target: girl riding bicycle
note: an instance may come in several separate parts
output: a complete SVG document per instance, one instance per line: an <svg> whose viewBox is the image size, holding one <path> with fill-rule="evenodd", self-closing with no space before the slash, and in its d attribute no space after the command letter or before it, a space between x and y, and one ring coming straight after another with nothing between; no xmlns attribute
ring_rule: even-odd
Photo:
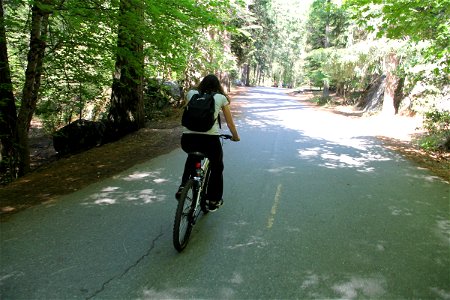
<svg viewBox="0 0 450 300"><path fill-rule="evenodd" d="M232 140L238 142L240 138L234 123L230 108L230 100L224 91L218 78L211 74L204 77L197 88L189 91L186 97L188 102L194 94L214 93L215 111L216 122L208 132L198 132L185 129L181 138L181 147L186 153L203 152L210 161L210 165L211 173L208 186L207 197L209 201L210 210L214 210L223 204L223 171L224 167L222 146L220 140L219 112L222 110L224 116L228 127L232 135ZM181 184L175 197L179 199L184 186L195 169L196 158L190 155L188 155L185 165Z"/></svg>

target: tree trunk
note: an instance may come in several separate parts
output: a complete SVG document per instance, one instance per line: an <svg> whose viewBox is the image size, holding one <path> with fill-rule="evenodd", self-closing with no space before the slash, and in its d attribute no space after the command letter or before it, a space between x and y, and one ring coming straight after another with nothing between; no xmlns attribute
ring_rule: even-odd
<svg viewBox="0 0 450 300"><path fill-rule="evenodd" d="M323 92L322 97L324 98L328 98L330 93L329 92L329 84L328 79L324 79L323 84Z"/></svg>
<svg viewBox="0 0 450 300"><path fill-rule="evenodd" d="M142 35L139 31L139 23L143 18L143 8L138 6L136 1L130 0L120 0L120 18L118 30L118 48L112 86L111 103L108 118L112 127L112 138L119 138L127 134L137 130L145 126L145 120L143 94L143 68L144 64L143 45ZM130 21L130 15L135 19Z"/></svg>
<svg viewBox="0 0 450 300"><path fill-rule="evenodd" d="M41 79L43 61L46 45L46 41L48 26L48 19L51 12L40 8L44 4L49 4L42 1L33 5L32 10L30 41L30 46L27 59L27 66L21 104L17 120L17 134L19 146L18 158L19 168L18 176L22 176L30 171L30 153L28 137L28 133L32 117L35 111Z"/></svg>
<svg viewBox="0 0 450 300"><path fill-rule="evenodd" d="M246 69L246 85L247 87L250 86L250 64L247 64L245 65Z"/></svg>
<svg viewBox="0 0 450 300"><path fill-rule="evenodd" d="M247 77L248 79L247 72L247 64L243 64L241 67L241 81L245 84L243 85L248 86L247 83Z"/></svg>
<svg viewBox="0 0 450 300"><path fill-rule="evenodd" d="M1 145L0 164L0 180L8 182L17 177L17 131L17 114L14 97L7 51L6 31L5 30L3 4L3 0L0 0L0 141Z"/></svg>
<svg viewBox="0 0 450 300"><path fill-rule="evenodd" d="M405 78L403 77L399 79L398 82L395 92L394 100L394 104L395 114L398 114L400 109L400 106L404 96L403 91L404 86L405 82Z"/></svg>
<svg viewBox="0 0 450 300"><path fill-rule="evenodd" d="M327 3L327 15L325 27L324 46L324 48L329 48L330 46L330 36L331 32L330 21L330 0L328 0ZM323 81L323 92L322 97L324 98L328 98L329 96L329 81L326 77Z"/></svg>
<svg viewBox="0 0 450 300"><path fill-rule="evenodd" d="M396 112L394 102L395 94L398 83L398 77L394 73L399 63L399 59L395 53L392 52L387 55L385 62L386 76L386 82L383 101L382 113L386 115L395 115Z"/></svg>

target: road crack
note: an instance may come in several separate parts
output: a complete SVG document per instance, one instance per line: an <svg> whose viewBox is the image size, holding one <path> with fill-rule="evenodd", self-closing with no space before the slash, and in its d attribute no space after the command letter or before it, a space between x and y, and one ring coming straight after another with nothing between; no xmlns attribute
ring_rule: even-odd
<svg viewBox="0 0 450 300"><path fill-rule="evenodd" d="M139 263L145 259L147 257L148 257L155 247L156 243L164 234L162 232L162 228L160 234L153 239L151 246L142 256L137 259L135 263L132 264L119 274L114 276L107 280L102 284L101 288L96 291L91 295L85 298L87 299L91 299L97 296L104 291L109 284L113 281L119 279L120 279L125 276L128 272L134 268L139 265Z"/></svg>

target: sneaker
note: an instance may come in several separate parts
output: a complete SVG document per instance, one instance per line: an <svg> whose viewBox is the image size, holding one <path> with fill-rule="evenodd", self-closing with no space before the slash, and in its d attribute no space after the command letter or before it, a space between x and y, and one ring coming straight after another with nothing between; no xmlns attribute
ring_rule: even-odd
<svg viewBox="0 0 450 300"><path fill-rule="evenodd" d="M215 201L210 200L208 206L208 210L212 212L216 211L219 207L223 205L223 199L219 199L221 200Z"/></svg>
<svg viewBox="0 0 450 300"><path fill-rule="evenodd" d="M175 197L178 201L180 199L182 191L183 191L184 187L185 186L180 186L178 190L175 195Z"/></svg>

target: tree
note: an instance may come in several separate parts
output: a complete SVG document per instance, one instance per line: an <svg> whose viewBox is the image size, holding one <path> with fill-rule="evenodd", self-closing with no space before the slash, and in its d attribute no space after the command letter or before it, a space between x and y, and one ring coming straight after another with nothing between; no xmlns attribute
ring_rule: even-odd
<svg viewBox="0 0 450 300"><path fill-rule="evenodd" d="M426 50L426 55L430 61L438 62L442 67L445 73L449 74L450 68L450 51L448 46L450 43L450 0L431 0L427 1L413 0L347 0L346 5L352 9L354 18L362 25L366 25L368 29L376 32L380 38L382 36L393 39L403 39L407 37L414 43L418 43L422 41L427 41L431 44ZM378 24L374 24L371 20L379 20Z"/></svg>
<svg viewBox="0 0 450 300"><path fill-rule="evenodd" d="M141 27L143 23L143 2L140 0L120 0L119 19L115 71L112 85L111 102L108 117L108 121L118 137L144 127L145 123L144 117L143 96L143 73L144 67L143 44L142 31Z"/></svg>
<svg viewBox="0 0 450 300"><path fill-rule="evenodd" d="M292 85L301 78L301 69L298 67L300 59L304 49L304 33L303 26L305 10L310 4L305 5L305 1L295 0L256 0L249 5L246 13L236 20L236 24L240 29L240 34L234 34L232 38L233 42L233 52L236 56L240 66L244 66L245 74L250 77L250 81L257 84L266 83L286 83Z"/></svg>
<svg viewBox="0 0 450 300"><path fill-rule="evenodd" d="M30 166L30 152L28 138L28 133L30 126L31 120L35 111L38 99L41 80L44 55L47 43L48 24L49 16L52 12L52 9L50 0L44 0L40 1L35 1L32 7L30 38L29 49L27 59L27 67L25 73L25 81L22 93L22 99L20 108L18 112L17 123L18 159L18 175L21 176L29 172Z"/></svg>
<svg viewBox="0 0 450 300"><path fill-rule="evenodd" d="M308 32L307 41L309 45L312 49L328 48L332 47L341 48L346 45L346 37L345 33L348 26L348 18L346 12L341 6L334 3L330 0L315 0L312 5L307 24L307 28ZM329 85L330 87L329 76L324 72L323 81L323 98L329 98Z"/></svg>
<svg viewBox="0 0 450 300"><path fill-rule="evenodd" d="M330 0L315 0L312 4L306 25L307 31L307 43L311 51L312 50L322 48L334 47L339 48L344 48L347 43L347 36L346 32L349 25L349 17L346 9Z"/></svg>
<svg viewBox="0 0 450 300"><path fill-rule="evenodd" d="M106 0L93 1L77 0L38 0L30 2L23 0L12 0L1 4L6 6L2 22L6 38L1 41L1 72L2 87L0 132L2 144L1 164L8 162L18 165L19 172L10 171L21 176L29 171L29 156L28 133L32 117L37 113L52 131L78 118L102 118L102 112L109 105L108 118L114 126L117 134L121 135L142 127L145 121L143 111L143 76L183 79L189 60L199 52L211 54L210 49L214 49L214 63L204 63L202 67L211 72L219 70L233 60L220 55L224 48L220 46L220 34L209 43L210 48L193 47L195 40L215 28L222 32L227 28L224 23L228 23L236 8L228 1L209 0L200 2L192 0L175 1L125 0L120 1ZM11 41L12 55L7 56L6 39ZM105 100L104 94L112 86L110 101ZM8 79L7 65L11 68L11 86ZM19 89L22 93L10 94ZM6 151L13 146L15 151ZM13 97L17 98L17 108ZM30 44L24 43L27 37ZM22 64L26 60L26 68ZM12 138L14 134L16 143Z"/></svg>
<svg viewBox="0 0 450 300"><path fill-rule="evenodd" d="M16 177L17 167L17 136L16 128L17 124L17 115L14 96L7 50L7 44L5 26L5 22L3 6L3 0L0 0L0 141L2 145L1 154L2 159L0 162L0 172L6 175L5 180L9 181Z"/></svg>
<svg viewBox="0 0 450 300"><path fill-rule="evenodd" d="M236 18L232 21L234 26L235 26L239 29L232 33L231 40L231 51L236 56L238 65L241 71L240 79L246 86L250 86L250 69L251 57L255 50L255 43L257 43L258 37L258 31L262 31L261 19L256 17L254 13L260 12L260 8L264 6L267 1L265 0L255 1L255 3L248 6L246 10L242 10L240 16Z"/></svg>
<svg viewBox="0 0 450 300"><path fill-rule="evenodd" d="M411 59L405 55L403 61L399 53L395 54L398 50L387 52L385 59L387 79L387 86L383 111L391 113L396 110L397 103L393 102L395 91L399 89L396 85L400 83L402 89L405 82L405 78L397 78L397 74L410 75L409 81L411 86L422 80L437 86L437 90L444 91L448 81L448 75L450 71L450 58L448 45L450 44L450 0L413 1L405 0L347 0L346 5L353 12L353 17L360 26L364 26L370 31L374 32L378 38L382 37L407 41L410 47L422 52L425 61ZM435 70L431 80L429 76L423 76L424 72L417 73L417 69L424 69L423 64L427 64ZM414 65L418 67L413 73L409 71Z"/></svg>

